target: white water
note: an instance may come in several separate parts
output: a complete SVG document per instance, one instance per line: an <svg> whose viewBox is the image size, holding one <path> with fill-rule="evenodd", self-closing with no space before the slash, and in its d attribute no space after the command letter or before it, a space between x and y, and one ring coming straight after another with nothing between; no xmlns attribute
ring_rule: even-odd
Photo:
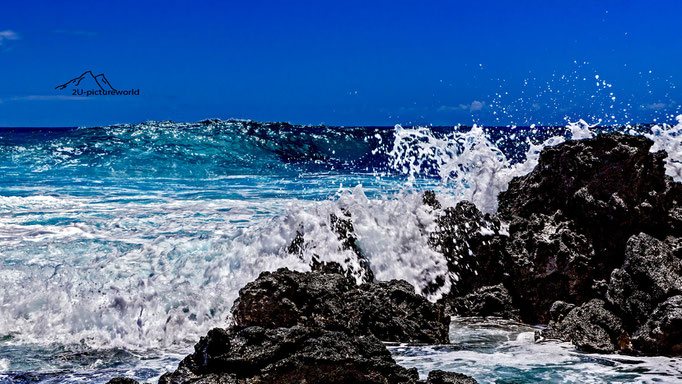
<svg viewBox="0 0 682 384"><path fill-rule="evenodd" d="M314 254L326 261L337 261L355 270L361 270L352 251L343 251L329 223L330 214L342 216L344 210L350 212L360 246L379 280L398 278L412 283L418 292L438 276L444 276L446 284L428 299L437 300L457 279L448 275L444 257L427 246L428 235L433 229L435 215L421 203L420 194L409 192L369 200L359 185L350 190L343 189L332 199L320 202L274 199L220 200L180 200L153 195L105 200L68 196L0 197L0 245L5 260L10 260L0 272L0 334L13 334L17 342L87 343L94 347L155 348L161 346L188 346L211 327L225 324L238 289L263 271L284 267L305 271ZM533 170L541 148L562 142L564 137L553 137L540 144L531 143L524 162L511 164L478 126L466 133L455 132L439 139L423 128L405 129L397 125L395 142L389 152L393 165L415 179L424 168L435 165L444 187L437 197L448 207L463 199L473 201L484 212L496 211L496 198L512 178ZM650 137L657 142L651 150L667 149L672 154L667 163L668 173L678 178L682 171L681 124L654 128ZM305 234L306 244L302 261L284 251L299 229ZM591 127L582 121L568 126L574 138L592 137Z"/></svg>
<svg viewBox="0 0 682 384"><path fill-rule="evenodd" d="M655 143L651 149L652 153L661 150L665 150L668 154L666 161L666 174L672 177L675 181L682 182L682 115L676 116L677 124L673 126L664 124L654 126L651 133L645 135Z"/></svg>
<svg viewBox="0 0 682 384"><path fill-rule="evenodd" d="M139 352L154 350L185 352L210 328L228 324L230 309L239 289L262 271L284 267L306 271L314 254L326 261L337 261L354 270L360 270L355 254L343 250L330 225L330 213L340 216L349 211L361 249L379 280L406 279L419 292L439 275L445 277L444 287L427 298L434 300L456 283L457 277L448 274L444 257L427 246L428 233L434 229L435 214L421 203L421 196L409 187L399 194L369 199L359 184L351 189L342 189L332 199L318 202L275 198L192 200L156 194L106 198L40 195L27 197L0 196L0 249L4 263L0 273L0 336L11 335L2 345L84 345L97 349L120 347ZM392 165L416 180L424 168L435 167L443 185L437 197L446 207L464 199L473 201L483 212L495 212L498 193L505 190L510 180L532 170L543 147L564 141L564 137L553 137L541 143L530 143L525 162L512 164L478 127L466 133L454 132L441 138L422 128L407 129L396 126L396 138L389 152ZM682 116L676 126L655 126L649 136L656 142L651 151L664 149L670 153L665 170L677 180L682 179ZM518 358L530 363L529 356L539 353L561 359L569 359L555 346L531 348L532 342L526 337L520 341L527 347L511 357L502 355L471 357L471 363L504 365ZM298 230L304 232L306 241L302 260L285 252ZM439 353L428 359L402 360L406 365L433 363L446 368L451 355ZM581 121L568 126L573 139L592 137L594 128ZM0 371L12 369L14 362L2 358Z"/></svg>
<svg viewBox="0 0 682 384"><path fill-rule="evenodd" d="M623 383L627 382L648 383L674 383L682 381L682 359L665 357L636 357L621 355L610 355L588 354L579 352L569 343L548 342L536 343L534 339L534 327L510 321L488 318L454 318L450 330L451 345L443 346L412 346L396 345L389 347L398 363L404 366L417 368L423 378L434 369L453 371L475 376L480 383L520 383L525 382L540 383Z"/></svg>

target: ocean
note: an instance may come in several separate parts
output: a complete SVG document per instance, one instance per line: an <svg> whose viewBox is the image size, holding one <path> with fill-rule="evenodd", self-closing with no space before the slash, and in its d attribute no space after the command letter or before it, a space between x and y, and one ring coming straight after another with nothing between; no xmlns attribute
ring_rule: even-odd
<svg viewBox="0 0 682 384"><path fill-rule="evenodd" d="M359 244L378 280L405 279L419 292L447 267L443 256L429 247L422 230L436 219L422 209L421 191L435 190L440 201L449 207L464 199L474 202L483 212L495 213L498 195L513 177L527 174L536 164L541 148L610 131L647 135L655 141L653 150L668 150L667 174L682 181L682 116L677 124L598 128L579 120L564 127L341 127L307 126L234 120L193 123L154 122L91 128L0 128L0 383L103 383L118 375L153 382L163 373L176 368L179 361L210 328L229 324L231 307L239 289L263 271L284 267L307 271L314 254L323 261L354 262L329 226L330 214L351 213ZM452 344L441 346L389 345L398 363L419 369L422 375L435 368L464 372L482 382L672 382L682 379L682 360L678 358L585 354L564 343L534 343L532 334L538 326L491 319L454 319L450 333ZM301 256L286 252L299 229L310 242ZM426 296L434 301L458 281L453 275L439 290Z"/></svg>

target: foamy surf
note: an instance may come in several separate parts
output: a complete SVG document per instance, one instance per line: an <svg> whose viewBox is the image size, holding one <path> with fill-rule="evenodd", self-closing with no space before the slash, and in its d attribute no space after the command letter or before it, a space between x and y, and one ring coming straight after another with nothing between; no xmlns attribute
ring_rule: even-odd
<svg viewBox="0 0 682 384"><path fill-rule="evenodd" d="M417 368L423 376L435 369L460 372L476 377L479 382L502 382L506 383L519 382L580 382L584 383L625 382L675 382L682 377L682 359L665 357L636 357L617 355L586 354L579 352L569 343L535 343L534 338L535 328L527 325L506 320L490 318L454 318L451 323L450 334L451 345L439 346L406 346L396 345L388 347L402 366Z"/></svg>
<svg viewBox="0 0 682 384"><path fill-rule="evenodd" d="M485 213L497 210L497 196L513 177L524 175L535 167L541 149L564 141L589 138L604 129L579 121L560 128L392 128L352 129L266 126L248 122L229 122L210 125L158 123L57 132L47 139L4 140L0 165L5 172L0 190L0 246L3 258L0 273L0 341L5 352L0 358L1 371L56 370L65 369L76 378L80 353L114 355L139 377L152 378L178 361L170 357L184 354L210 328L227 325L231 306L240 288L263 271L284 267L308 271L313 258L339 262L348 270L361 272L357 255L343 247L331 224L331 216L351 216L359 246L378 280L405 279L433 301L457 284L458 276L449 273L444 256L427 245L437 215L422 204L421 190L436 189L438 198L446 207L470 199ZM487 365L500 378L514 377L515 358L526 360L538 352L553 357L552 369L565 371L564 380L575 378L581 368L598 375L602 366L580 365L576 353L568 347L534 345L525 331L519 334L521 347L508 355L501 345L484 340L494 355L469 350L470 367ZM652 151L664 149L670 153L665 170L680 181L682 116L676 125L623 128L628 134L646 133L655 143ZM446 367L453 355L409 349L416 357L399 361L425 371L431 366ZM287 249L300 230L307 241L300 255L291 254ZM63 355L65 365L47 363L56 350L70 352ZM643 360L647 371L656 371L660 360ZM436 279L444 281L435 292L425 290ZM458 330L473 335L481 330L463 326ZM21 365L28 353L33 355L34 365ZM648 376L631 374L622 379L636 381ZM467 374L466 364L456 369Z"/></svg>

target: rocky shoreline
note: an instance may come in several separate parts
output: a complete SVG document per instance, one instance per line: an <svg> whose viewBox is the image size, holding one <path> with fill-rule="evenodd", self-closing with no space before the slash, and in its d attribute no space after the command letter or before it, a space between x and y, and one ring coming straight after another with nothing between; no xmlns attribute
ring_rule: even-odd
<svg viewBox="0 0 682 384"><path fill-rule="evenodd" d="M571 141L544 149L534 170L526 176L515 178L500 196L497 214L483 214L469 201L444 209L433 192L424 192L423 203L437 218L437 230L429 234L429 245L447 258L449 274L457 281L449 293L435 303L428 302L407 281L374 281L370 261L363 254L354 234L351 214L329 218L342 246L356 254L361 271L352 271L338 264L313 262L311 273L285 270L265 272L242 289L233 308L234 323L228 329L213 329L195 345L195 352L184 359L176 371L162 376L159 383L421 383L416 370L398 366L382 342L447 344L450 316L495 316L548 326L536 332L535 341L570 340L578 349L587 352L677 356L682 354L682 187L665 174L665 152L649 153L653 142L643 137L611 133L580 141ZM456 373L432 371L425 383L475 383L475 379ZM305 233L299 233L287 250L294 255L306 245ZM425 293L442 288L444 279L431 281ZM113 379L111 383L133 383L127 379ZM360 283L351 275L362 276Z"/></svg>
<svg viewBox="0 0 682 384"><path fill-rule="evenodd" d="M414 292L414 288L404 281L370 282L359 285L337 264L316 264L312 272L299 272L282 269L272 272L264 272L254 281L242 288L232 310L234 322L228 329L214 328L195 345L195 352L183 359L176 371L164 374L159 380L160 384L200 383L205 384L280 383L342 383L473 384L475 380L462 374L433 370L425 381L420 381L417 370L403 368L396 363L382 341L434 344L449 343L448 331L450 317L445 314L443 303L432 303ZM119 378L111 380L111 384L136 383L130 379Z"/></svg>
<svg viewBox="0 0 682 384"><path fill-rule="evenodd" d="M607 353L615 352L650 355L679 355L682 351L682 256L680 249L682 238L682 185L665 175L665 152L649 153L652 142L646 138L612 133L585 140L571 141L543 150L536 168L528 175L514 179L499 197L499 211L495 217L484 217L469 204L461 203L450 214L457 223L473 226L485 221L495 228L498 222L508 223L508 234L476 232L464 239L474 247L472 256L460 256L458 265L474 265L474 276L466 270L458 290L445 299L448 303L474 303L452 307L458 315L499 315L533 324L548 324L548 329L537 332L536 340L556 339L572 342L581 351ZM450 232L443 232L441 241L457 243Z"/></svg>

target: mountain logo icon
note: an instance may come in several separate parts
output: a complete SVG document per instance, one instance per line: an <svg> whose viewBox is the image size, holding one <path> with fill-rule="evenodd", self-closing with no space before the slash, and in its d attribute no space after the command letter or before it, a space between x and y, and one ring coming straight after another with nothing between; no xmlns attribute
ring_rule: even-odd
<svg viewBox="0 0 682 384"><path fill-rule="evenodd" d="M94 84L89 85L93 88L98 88L103 91L115 91L115 88L111 85L106 77L102 72L102 74L94 75L92 71L88 70L76 78L72 79L65 83L57 86L55 89L60 90L66 89L66 88L71 86L75 87L84 86L88 86L87 84L93 82L94 80Z"/></svg>

